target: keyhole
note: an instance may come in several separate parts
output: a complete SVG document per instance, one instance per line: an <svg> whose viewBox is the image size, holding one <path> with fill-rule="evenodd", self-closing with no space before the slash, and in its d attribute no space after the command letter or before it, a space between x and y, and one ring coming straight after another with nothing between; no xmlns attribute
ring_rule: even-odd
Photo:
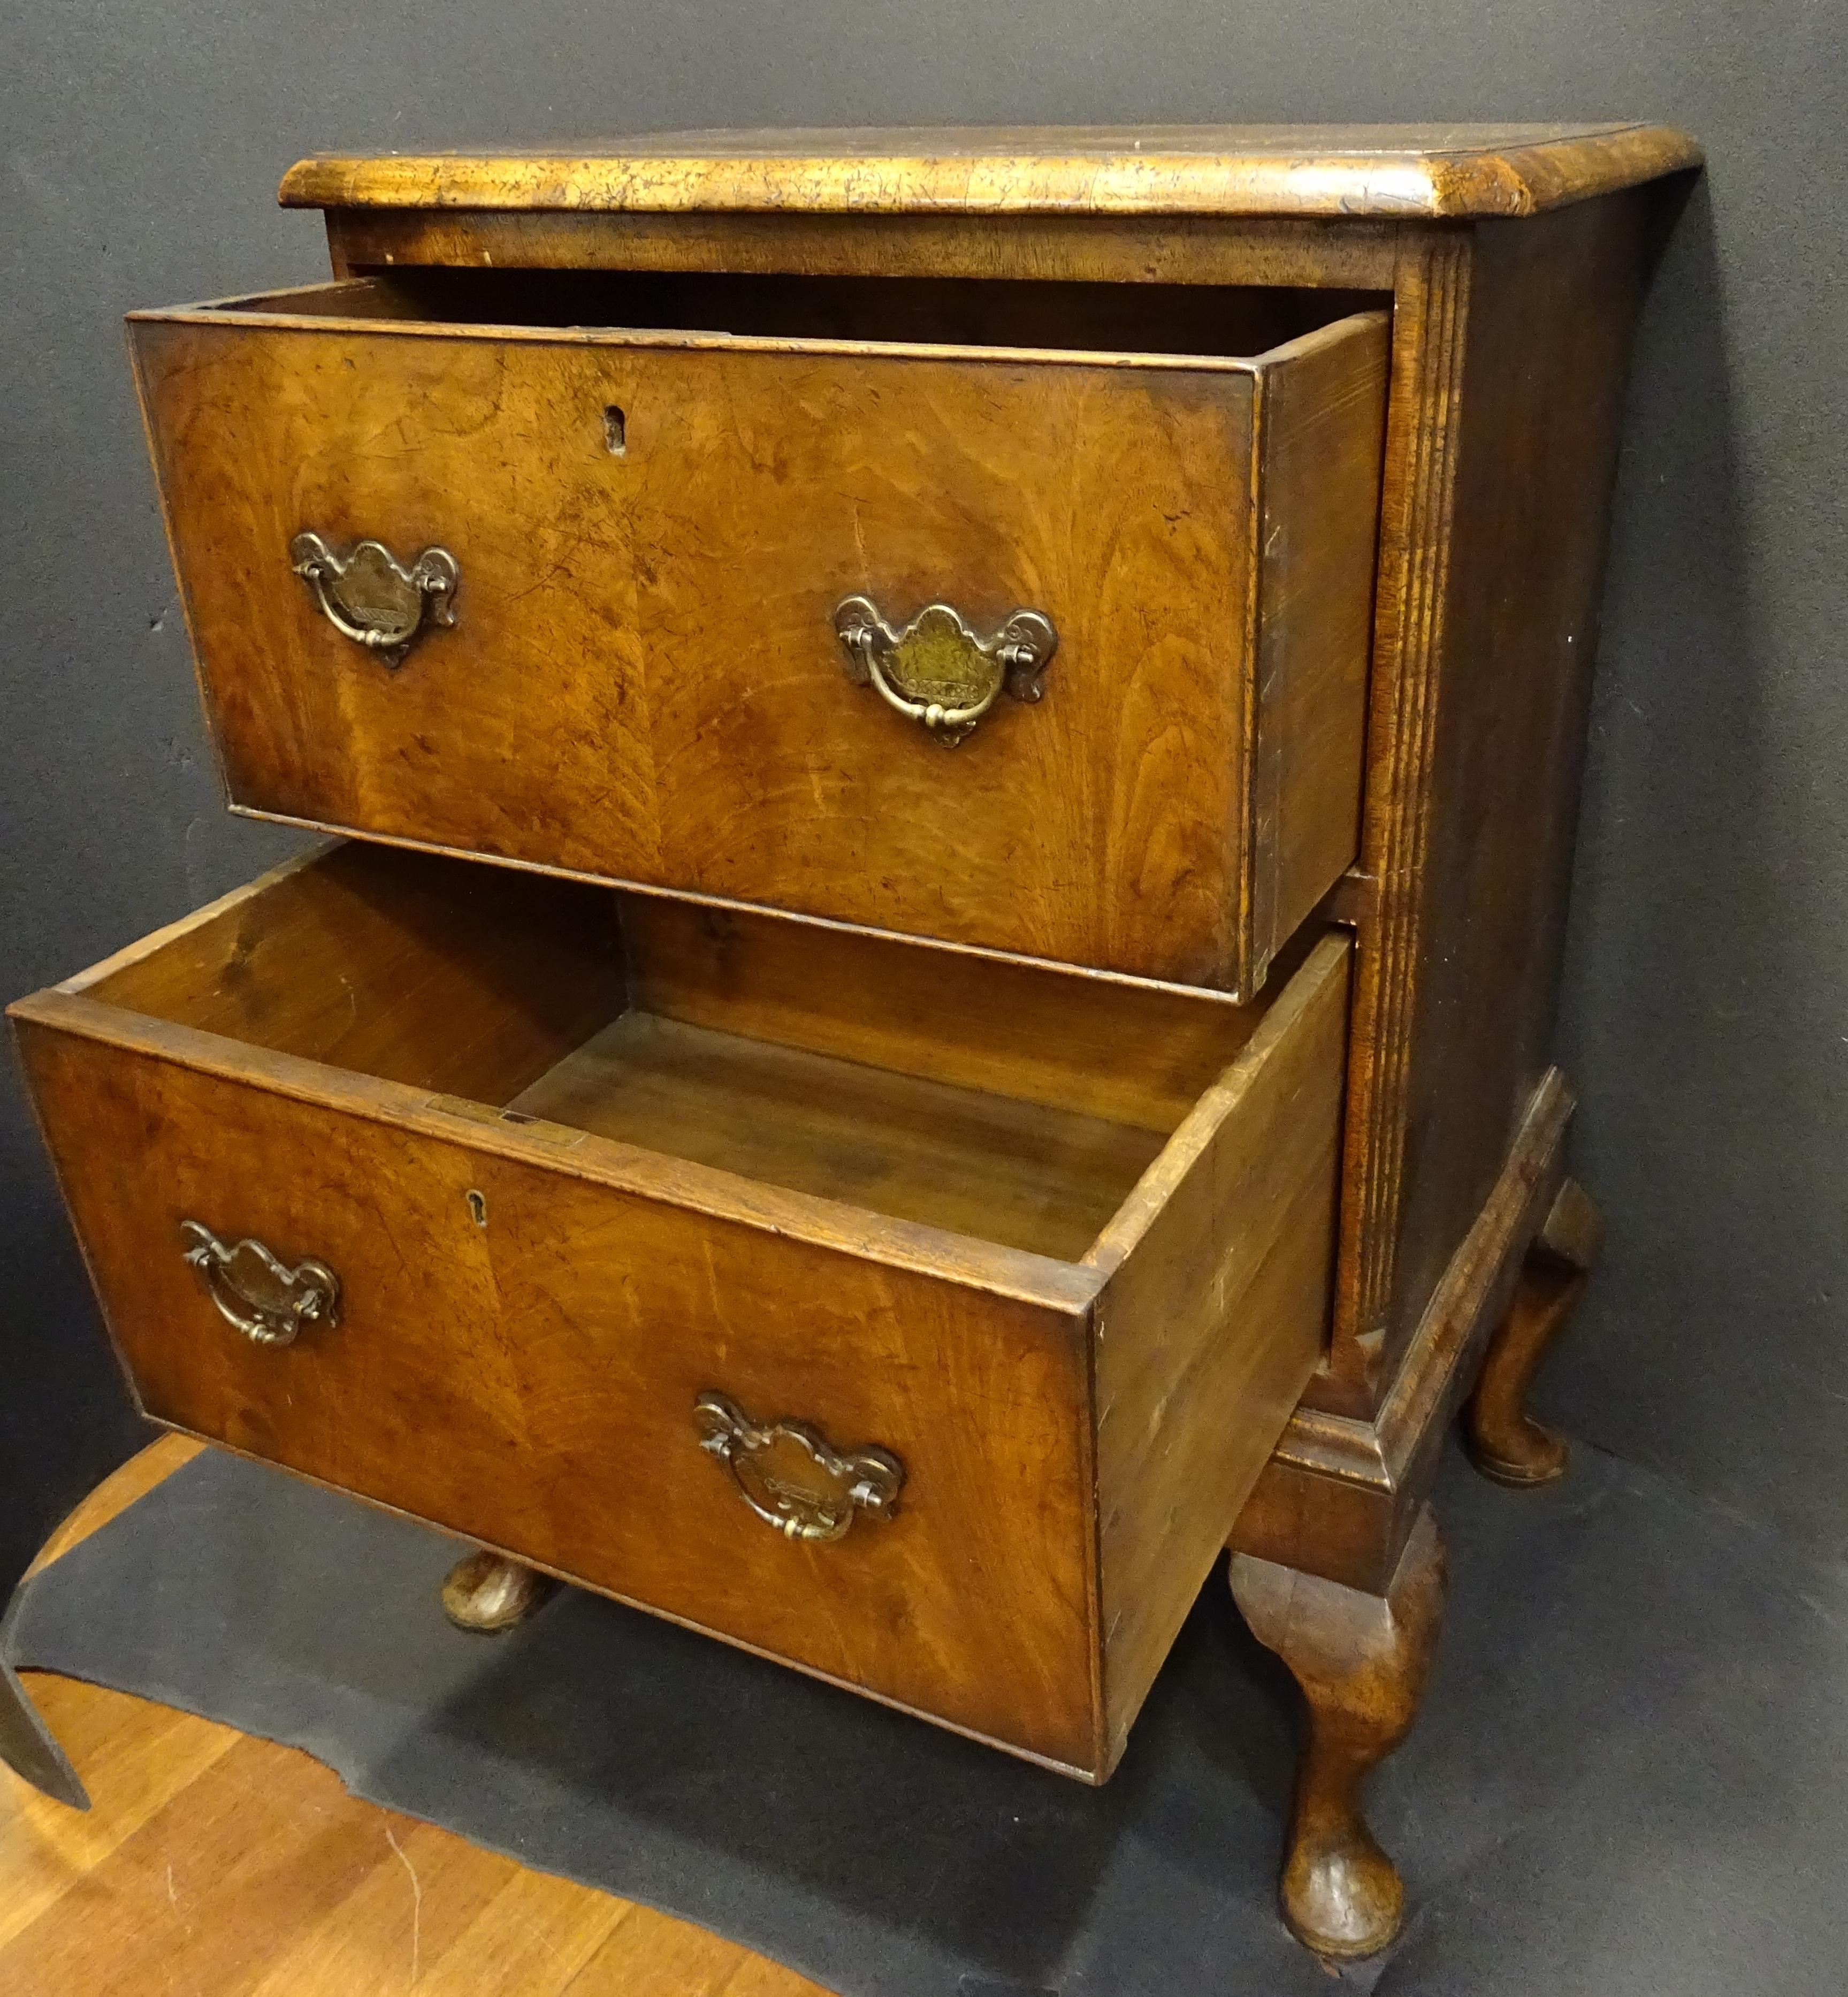
<svg viewBox="0 0 1848 1997"><path fill-rule="evenodd" d="M626 455L626 418L624 411L619 406L612 405L606 407L604 412L604 428L607 449L612 455Z"/></svg>
<svg viewBox="0 0 1848 1997"><path fill-rule="evenodd" d="M485 1226L487 1219L487 1209L484 1196L480 1191L471 1188L465 1192L465 1198L472 1220L478 1226Z"/></svg>

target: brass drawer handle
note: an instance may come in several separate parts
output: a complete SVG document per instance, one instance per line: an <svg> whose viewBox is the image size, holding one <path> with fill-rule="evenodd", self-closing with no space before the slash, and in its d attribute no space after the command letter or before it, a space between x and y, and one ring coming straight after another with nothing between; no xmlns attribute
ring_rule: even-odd
<svg viewBox="0 0 1848 1997"><path fill-rule="evenodd" d="M894 1455L878 1447L837 1454L815 1430L804 1423L781 1421L761 1426L753 1423L724 1395L706 1391L695 1402L695 1418L702 1432L701 1447L728 1465L745 1501L759 1517L789 1539L821 1541L837 1540L846 1533L858 1511L882 1520L893 1516L906 1473Z"/></svg>
<svg viewBox="0 0 1848 1997"><path fill-rule="evenodd" d="M902 631L894 630L865 596L850 596L836 606L833 626L847 657L849 676L858 685L871 684L895 711L920 723L946 747L960 744L991 707L1004 688L1018 702L1036 703L1043 693L1043 676L1057 647L1058 636L1049 619L1036 611L1018 609L990 638L979 638L954 609L941 602L929 605Z"/></svg>
<svg viewBox="0 0 1848 1997"><path fill-rule="evenodd" d="M212 1302L227 1322L258 1345L285 1346L293 1341L305 1323L333 1325L338 1322L340 1285L333 1273L319 1261L306 1260L290 1269L261 1243L248 1237L229 1247L202 1223L188 1219L181 1225L187 1261L200 1271Z"/></svg>
<svg viewBox="0 0 1848 1997"><path fill-rule="evenodd" d="M362 540L344 556L336 555L315 533L304 532L295 536L288 550L293 571L312 586L322 612L342 635L375 654L391 669L402 664L412 643L429 624L448 626L454 623L453 598L459 582L459 565L453 556L441 547L426 547L408 570L378 540Z"/></svg>

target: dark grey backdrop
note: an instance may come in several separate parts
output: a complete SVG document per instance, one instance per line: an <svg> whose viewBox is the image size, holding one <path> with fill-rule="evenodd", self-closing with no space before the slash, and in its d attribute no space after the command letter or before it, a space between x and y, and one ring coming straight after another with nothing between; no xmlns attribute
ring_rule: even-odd
<svg viewBox="0 0 1848 1997"><path fill-rule="evenodd" d="M1848 11L1835 0L1581 0L1491 8L1478 0L1274 0L1244 7L1185 0L656 1L646 5L495 0L341 8L314 0L11 0L0 76L2 464L0 467L0 779L5 798L0 992L9 997L64 975L258 871L289 842L223 815L205 744L117 325L126 309L314 278L325 269L318 220L271 205L279 171L302 152L541 140L695 124L1650 118L1692 127L1712 160L1663 268L1642 334L1621 481L1560 1042L1584 1095L1577 1157L1612 1221L1608 1260L1542 1396L1570 1428L1837 1552L1847 1550L1848 1380L1842 1364L1848 1021L1844 1016L1844 453L1848 448L1842 81ZM53 1517L136 1440L36 1136L10 1071L1 1109L0 1588Z"/></svg>

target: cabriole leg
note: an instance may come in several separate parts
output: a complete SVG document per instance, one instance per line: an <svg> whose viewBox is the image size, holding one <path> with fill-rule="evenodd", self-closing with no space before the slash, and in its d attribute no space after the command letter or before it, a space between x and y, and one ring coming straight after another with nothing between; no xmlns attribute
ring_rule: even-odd
<svg viewBox="0 0 1848 1997"><path fill-rule="evenodd" d="M472 1633L490 1634L506 1631L526 1620L555 1592L559 1583L528 1566L484 1550L464 1557L450 1571L442 1589L443 1606L450 1619L458 1627Z"/></svg>
<svg viewBox="0 0 1848 1997"><path fill-rule="evenodd" d="M1351 1961L1374 1954L1394 1939L1403 1920L1404 1889L1397 1870L1365 1824L1359 1795L1364 1777L1402 1740L1413 1721L1436 1645L1444 1595L1444 1558L1429 1506L1421 1510L1385 1598L1235 1552L1229 1574L1234 1597L1253 1632L1291 1670L1307 1700L1308 1719L1281 1892L1283 1913L1293 1933L1320 1957Z"/></svg>
<svg viewBox="0 0 1848 1997"><path fill-rule="evenodd" d="M1524 1405L1533 1375L1578 1301L1601 1240L1602 1224L1595 1205L1575 1181L1564 1181L1543 1226L1529 1250L1508 1316L1490 1343L1476 1389L1466 1411L1463 1431L1469 1454L1482 1474L1505 1485L1526 1487L1550 1483L1563 1474L1570 1454L1564 1440L1528 1416Z"/></svg>

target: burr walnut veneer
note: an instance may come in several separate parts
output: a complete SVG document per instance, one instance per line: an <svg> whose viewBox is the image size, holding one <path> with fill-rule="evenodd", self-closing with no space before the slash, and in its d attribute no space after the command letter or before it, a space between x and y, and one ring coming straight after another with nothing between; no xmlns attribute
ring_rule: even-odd
<svg viewBox="0 0 1848 1997"><path fill-rule="evenodd" d="M543 1600L548 1574L605 1590L1090 1781L1108 1777L1187 1608L1229 1542L1235 1595L1303 1687L1309 1716L1282 1899L1297 1933L1331 1959L1370 1953L1397 1930L1403 1889L1360 1815L1360 1784L1410 1724L1441 1619L1443 1551L1426 1499L1443 1426L1465 1398L1476 1461L1516 1484L1557 1474L1564 1450L1522 1412L1526 1383L1585 1280L1598 1217L1563 1165L1571 1094L1549 1052L1608 505L1629 333L1653 251L1698 152L1672 131L1610 126L683 135L581 153L311 160L289 172L284 200L326 211L332 282L133 316L132 349L209 722L233 809L357 837L326 847L13 1010L33 1092L118 1348L150 1416L433 1522L478 1546L445 1595L465 1626L504 1627Z"/></svg>

